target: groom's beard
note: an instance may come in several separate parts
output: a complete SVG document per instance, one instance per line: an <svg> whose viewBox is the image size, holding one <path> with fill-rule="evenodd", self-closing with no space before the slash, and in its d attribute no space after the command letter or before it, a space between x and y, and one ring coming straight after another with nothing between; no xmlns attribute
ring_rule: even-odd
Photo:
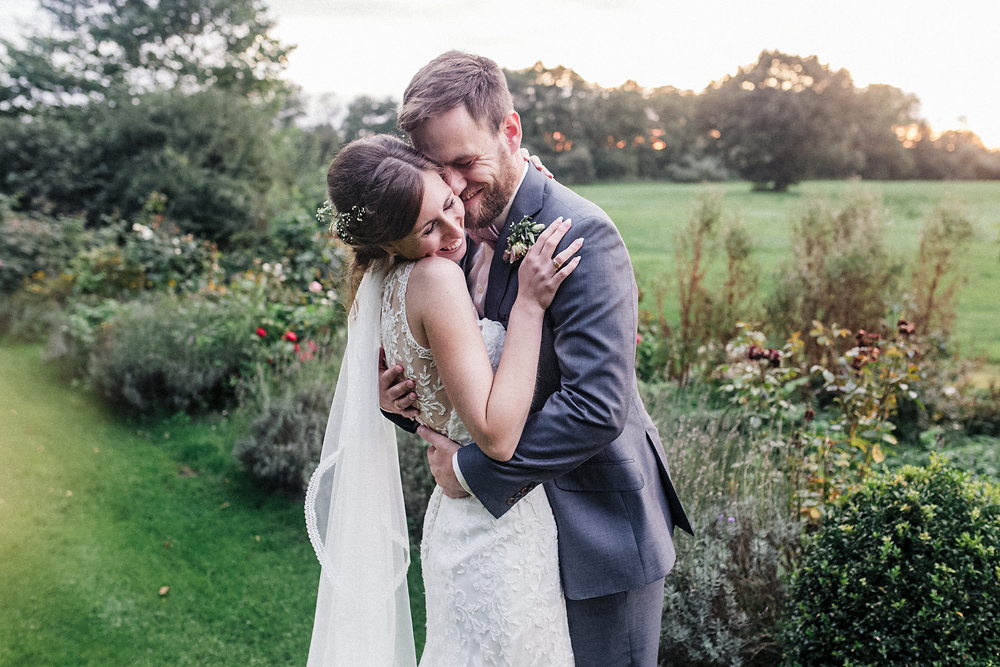
<svg viewBox="0 0 1000 667"><path fill-rule="evenodd" d="M483 189L483 198L480 205L474 210L467 210L465 221L466 229L476 229L490 226L506 207L517 186L520 176L515 162L502 146L498 146L498 159L501 169L493 183L486 185Z"/></svg>

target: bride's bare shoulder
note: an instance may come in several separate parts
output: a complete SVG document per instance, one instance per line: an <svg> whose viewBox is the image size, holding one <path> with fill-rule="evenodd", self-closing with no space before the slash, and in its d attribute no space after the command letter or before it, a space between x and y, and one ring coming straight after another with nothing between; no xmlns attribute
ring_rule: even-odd
<svg viewBox="0 0 1000 667"><path fill-rule="evenodd" d="M450 260L438 257L432 256L418 260L411 271L409 280L411 285L425 287L437 287L444 288L460 284L464 289L465 283L464 272L458 264Z"/></svg>

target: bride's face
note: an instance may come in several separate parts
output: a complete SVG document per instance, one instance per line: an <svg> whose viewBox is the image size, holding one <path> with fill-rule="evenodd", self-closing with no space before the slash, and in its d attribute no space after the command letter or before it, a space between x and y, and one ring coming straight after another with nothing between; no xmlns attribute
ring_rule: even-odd
<svg viewBox="0 0 1000 667"><path fill-rule="evenodd" d="M387 250L407 259L419 259L430 256L442 257L458 262L464 257L466 250L464 223L465 210L461 200L437 173L422 171L424 189L420 213L411 232L404 238L388 244Z"/></svg>

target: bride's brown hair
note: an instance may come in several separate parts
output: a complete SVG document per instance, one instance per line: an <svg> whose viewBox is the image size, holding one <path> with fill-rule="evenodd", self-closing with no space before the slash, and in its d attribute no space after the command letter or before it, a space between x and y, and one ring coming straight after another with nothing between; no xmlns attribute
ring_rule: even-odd
<svg viewBox="0 0 1000 667"><path fill-rule="evenodd" d="M354 256L350 277L352 296L362 274L376 261L389 256L382 246L407 236L417 222L423 199L423 172L442 173L440 167L400 139L389 135L377 135L351 142L341 149L328 170L327 179L328 196L339 218L335 224L335 231L352 250Z"/></svg>

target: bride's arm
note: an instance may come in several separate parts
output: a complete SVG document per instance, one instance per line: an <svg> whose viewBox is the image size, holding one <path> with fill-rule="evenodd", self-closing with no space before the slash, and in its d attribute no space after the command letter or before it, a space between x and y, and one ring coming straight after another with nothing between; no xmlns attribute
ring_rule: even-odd
<svg viewBox="0 0 1000 667"><path fill-rule="evenodd" d="M519 273L520 290L509 319L502 357L495 376L469 298L464 274L456 264L435 258L421 261L411 274L407 297L408 317L415 335L426 339L450 400L474 440L488 457L506 462L513 455L530 408L535 385L543 316L559 285L577 265L579 258L569 258L579 249L582 239L555 258L564 266L558 272L553 263L553 253L559 241L569 228L569 224L557 221L544 232L523 260Z"/></svg>

